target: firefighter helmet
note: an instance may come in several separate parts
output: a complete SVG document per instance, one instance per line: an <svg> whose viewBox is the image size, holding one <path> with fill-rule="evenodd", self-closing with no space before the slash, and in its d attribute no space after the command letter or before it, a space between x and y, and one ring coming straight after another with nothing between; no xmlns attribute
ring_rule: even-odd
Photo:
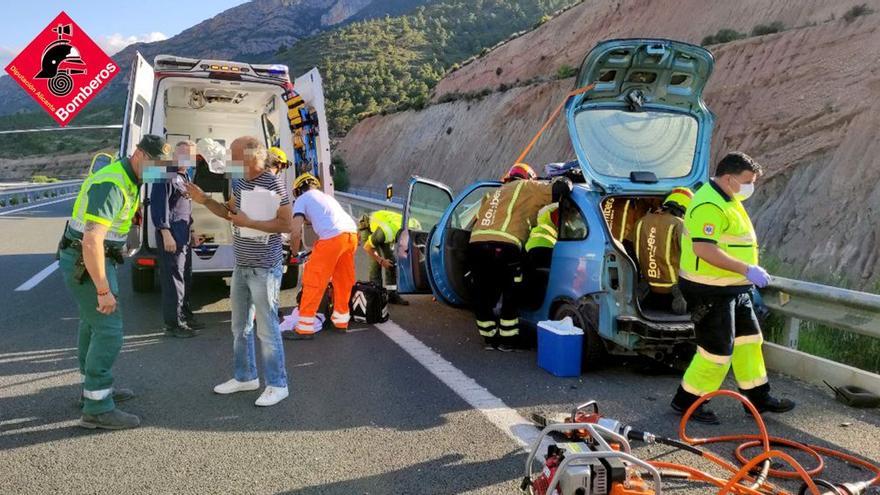
<svg viewBox="0 0 880 495"><path fill-rule="evenodd" d="M685 187L675 187L665 199L663 204L666 205L672 203L676 204L686 211L693 197L693 192L689 189Z"/></svg>
<svg viewBox="0 0 880 495"><path fill-rule="evenodd" d="M516 179L528 180L535 179L537 176L532 168L527 163L516 163L510 168L502 178L502 182L506 183Z"/></svg>
<svg viewBox="0 0 880 495"><path fill-rule="evenodd" d="M320 188L320 182L318 178L308 173L304 173L296 178L293 185L293 192L295 197L298 197L306 192L313 187L317 187Z"/></svg>

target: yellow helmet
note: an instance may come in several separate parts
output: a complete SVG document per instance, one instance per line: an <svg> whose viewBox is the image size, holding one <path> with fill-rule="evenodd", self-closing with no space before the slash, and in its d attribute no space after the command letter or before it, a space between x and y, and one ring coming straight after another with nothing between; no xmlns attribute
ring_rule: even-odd
<svg viewBox="0 0 880 495"><path fill-rule="evenodd" d="M693 197L693 192L689 188L683 187L675 187L665 199L663 204L666 205L670 203L677 203L682 209L687 210Z"/></svg>
<svg viewBox="0 0 880 495"><path fill-rule="evenodd" d="M303 173L296 178L293 185L293 192L295 197L297 197L308 191L312 187L316 187L320 188L321 185L319 179L310 173Z"/></svg>
<svg viewBox="0 0 880 495"><path fill-rule="evenodd" d="M276 159L275 160L283 164L287 162L287 157L285 152L281 148L273 146L268 149L268 154Z"/></svg>

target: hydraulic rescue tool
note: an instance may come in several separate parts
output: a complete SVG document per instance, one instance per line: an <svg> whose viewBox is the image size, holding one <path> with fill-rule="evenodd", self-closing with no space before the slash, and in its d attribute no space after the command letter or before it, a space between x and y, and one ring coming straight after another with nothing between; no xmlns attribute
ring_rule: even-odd
<svg viewBox="0 0 880 495"><path fill-rule="evenodd" d="M636 429L617 420L602 416L595 400L576 406L569 414L553 415L532 414L532 420L544 428L530 451L521 489L535 495L644 495L661 493L661 476L711 484L719 489L718 495L793 495L790 491L770 482L769 478L776 478L802 481L798 495L863 495L880 486L880 467L871 462L836 450L777 437L771 437L757 409L743 395L727 390L720 390L703 396L684 413L679 426L679 441ZM686 428L691 415L704 402L718 396L730 397L740 402L753 417L760 434L732 435L707 438L692 438L687 435ZM660 461L645 462L632 455L629 441L668 445L695 454L727 471L727 477L714 475L689 465ZM872 472L874 477L864 481L832 482L820 477L825 465L825 458L832 458ZM544 466L540 474L533 477L532 464L543 439L554 432L568 440L547 446ZM709 443L742 442L734 451L738 466L700 447ZM798 451L812 458L816 465L808 470L783 449ZM784 461L792 470L771 469L771 460ZM750 459L746 457L745 452L760 446L762 452ZM653 484L647 483L640 477L647 473L654 478Z"/></svg>

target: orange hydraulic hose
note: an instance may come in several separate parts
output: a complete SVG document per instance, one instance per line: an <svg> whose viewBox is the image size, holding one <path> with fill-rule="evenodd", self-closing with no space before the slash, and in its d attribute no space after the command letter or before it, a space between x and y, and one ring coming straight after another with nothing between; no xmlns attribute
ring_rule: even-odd
<svg viewBox="0 0 880 495"><path fill-rule="evenodd" d="M566 104L571 97L579 95L591 90L594 86L594 84L591 84L571 91L561 103L555 109L538 132L524 149L514 163L518 163L522 162L535 145L544 132L550 127Z"/></svg>
<svg viewBox="0 0 880 495"><path fill-rule="evenodd" d="M770 483L763 483L758 489L741 484L742 480L749 479L749 474L755 467L769 459L778 458L783 460L792 467L794 471L770 470L769 473L772 477L802 480L813 495L819 495L819 490L813 478L819 475L825 466L823 455L865 468L873 472L875 477L870 480L871 484L880 485L880 467L869 461L832 449L769 436L766 425L755 407L744 397L738 393L726 390L719 390L702 397L686 411L680 423L679 436L683 442L693 445L703 445L711 443L745 441L735 451L737 458L743 466L739 468L710 452L703 452L704 458L725 469L734 473L733 477L726 481L693 467L669 462L654 461L650 463L659 469L673 469L688 474L691 480L706 482L720 488L719 495L724 495L731 492L737 495L789 494ZM759 435L732 435L707 438L692 438L687 435L686 426L691 416L702 403L716 396L729 396L744 404L752 415L759 430ZM782 451L769 449L773 443L804 452L818 461L817 467L808 471L790 455ZM762 453L746 462L745 450L758 446L762 446Z"/></svg>

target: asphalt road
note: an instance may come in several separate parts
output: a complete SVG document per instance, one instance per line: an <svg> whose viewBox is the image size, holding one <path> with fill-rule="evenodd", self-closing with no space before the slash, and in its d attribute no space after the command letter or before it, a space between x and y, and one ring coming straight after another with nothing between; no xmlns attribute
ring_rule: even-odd
<svg viewBox="0 0 880 495"><path fill-rule="evenodd" d="M508 354L482 351L468 313L438 305L426 296L412 296L410 307L392 307L392 326L360 328L346 335L325 329L314 341L285 343L292 396L273 408L255 408L256 391L221 397L212 393L213 386L231 377L231 355L228 288L224 280L197 278L195 307L208 328L197 339L177 340L163 337L158 294L132 294L127 266L121 271L122 305L126 322L126 344L114 369L118 384L134 388L139 397L120 407L143 416L142 428L118 432L92 432L76 428L78 383L75 344L77 314L57 270L28 290L14 290L53 263L53 250L72 200L0 216L0 441L0 494L34 493L300 493L311 494L454 493L517 494L526 455L518 443L497 425L512 414L527 417L535 411L562 411L588 399L598 400L604 413L658 434L674 436L679 422L667 406L679 376L635 360L573 379L555 378L537 367L533 351ZM827 392L784 377L773 377L774 391L799 402L795 413L767 417L770 433L880 459L880 413L852 410L833 401ZM713 435L754 430L736 404L719 401L715 406L725 423L720 427L694 427L694 435ZM652 445L633 451L642 458L695 462L692 456ZM824 477L847 480L868 478L865 472L832 461ZM713 493L707 486L673 482L666 487L674 493ZM498 401L475 410L473 393ZM293 305L293 291L283 292L283 306ZM730 456L731 444L714 450ZM422 346L419 357L412 356L413 346Z"/></svg>

